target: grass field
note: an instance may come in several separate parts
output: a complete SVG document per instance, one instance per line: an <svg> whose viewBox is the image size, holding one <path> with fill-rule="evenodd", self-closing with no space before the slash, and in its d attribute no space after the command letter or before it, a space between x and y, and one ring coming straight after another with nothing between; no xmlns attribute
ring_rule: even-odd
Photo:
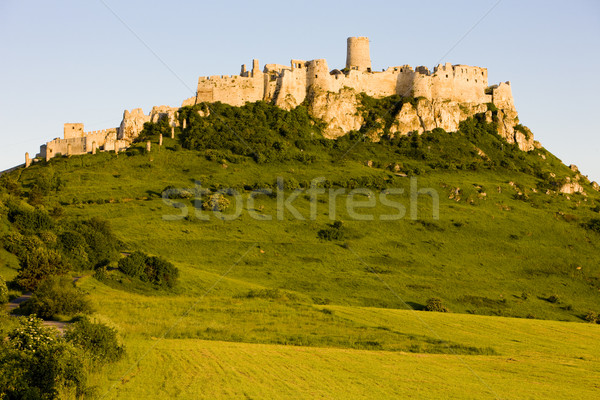
<svg viewBox="0 0 600 400"><path fill-rule="evenodd" d="M88 294L96 310L94 318L117 328L127 350L127 358L90 378L102 398L413 398L592 399L600 394L600 326L584 323L588 310L600 311L600 236L582 225L599 214L600 194L583 181L587 195L546 194L540 189L540 178L528 173L500 169L460 170L430 170L418 176L418 188L432 188L440 195L439 219L433 218L434 202L427 196L418 197L417 219L409 219L411 180L383 168L369 168L365 162L376 155L368 147L342 161L307 164L296 162L258 164L247 158L212 161L202 152L167 149L175 143L167 138L162 149L133 156L107 154L62 158L15 173L26 188L42 174L61 175L65 187L43 198L47 209L60 205L64 212L62 219L100 217L109 220L125 251L139 250L164 257L180 268L180 282L174 290L153 289L109 269L108 279L97 280L91 271L72 272L87 275L76 284ZM393 221L380 218L398 211L381 203L357 213L371 213L374 220L356 220L347 209L348 194L333 200L323 193L314 204L305 190L292 203L303 219L296 218L290 210L277 219L278 198L262 195L249 205L250 188L271 187L279 176L290 186L322 176L332 182L346 182L350 176L374 182L371 193L380 200L378 182L406 193L389 196L404 206L407 216ZM193 188L197 181L205 188L236 188L243 197L239 219L164 219L182 212L160 198L165 187ZM0 274L11 280L16 274L17 258L0 249ZM318 234L336 219L343 222L345 236L337 241L320 239ZM431 297L439 297L451 312L441 313L419 311ZM548 155L548 168L561 177L576 177L572 171ZM177 199L192 216L196 209L190 199ZM526 161L541 159L541 151L523 156ZM10 226L3 215L0 234ZM356 200L370 201L369 195L357 194ZM235 197L227 196L233 204L226 214L236 209ZM330 205L336 204L336 218L331 218ZM253 214L274 217L270 220L252 218ZM315 219L309 218L316 203Z"/></svg>
<svg viewBox="0 0 600 400"><path fill-rule="evenodd" d="M426 334L431 329L443 336L458 337L473 344L486 345L492 344L501 354L496 356L429 354L255 344L187 339L151 339L127 341L130 356L105 376L95 378L106 398L203 398L207 399L234 398L410 398L421 399L444 398L479 399L596 399L599 389L600 368L599 349L600 330L598 326L561 322L524 320L508 318L418 312L414 314L409 311L334 307L335 312L369 323L382 323L407 333Z"/></svg>

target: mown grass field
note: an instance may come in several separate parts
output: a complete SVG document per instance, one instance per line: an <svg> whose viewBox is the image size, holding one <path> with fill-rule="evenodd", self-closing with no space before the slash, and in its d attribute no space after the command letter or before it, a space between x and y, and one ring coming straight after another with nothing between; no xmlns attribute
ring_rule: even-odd
<svg viewBox="0 0 600 400"><path fill-rule="evenodd" d="M501 354L494 356L442 354L419 354L400 352L240 343L191 339L147 339L127 340L129 356L106 375L95 378L104 398L183 398L223 399L230 398L410 398L421 399L444 398L479 399L591 399L596 398L599 390L600 364L598 342L600 331L597 326L564 322L529 320L495 317L417 312L346 307L334 307L334 312L370 324L378 323L411 334L428 334L431 329L443 337L456 337L476 345L493 345Z"/></svg>
<svg viewBox="0 0 600 400"><path fill-rule="evenodd" d="M203 152L168 149L176 143L166 138L164 147L143 155L103 154L58 159L20 171L19 180L27 186L40 174L60 174L65 187L43 199L48 209L59 204L65 212L61 219L100 217L107 219L127 251L140 250L167 258L180 269L179 285L173 290L157 290L139 284L109 268L108 279L100 281L89 271L73 273L88 275L76 284L89 294L96 310L94 318L117 328L127 350L126 359L91 377L101 398L495 398L505 399L596 398L600 392L600 326L583 321L588 310L600 311L600 236L582 225L598 215L600 195L584 182L587 195L547 195L539 189L540 179L530 174L505 170L432 170L417 176L418 188L433 188L440 198L439 219L433 219L433 203L428 196L419 196L416 221L409 218L411 179L367 164L376 154L367 149L341 160L305 164L295 161L258 164L248 158L210 161ZM249 189L272 185L278 177L298 183L323 176L333 182L359 176L387 182L386 187L403 188L406 194L390 196L406 208L406 217L391 221L380 218L399 211L376 201L375 207L357 212L374 215L372 220L353 219L346 208L347 194L336 197L336 217L331 219L329 194L321 194L313 204L304 190L292 204L304 219L295 218L289 210L277 219L277 198L261 195L248 205ZM191 199L177 199L191 217L175 220L163 218L182 213L160 197L165 187L192 188L198 181L204 189L235 188L242 194L241 216L229 221L211 216L206 222L192 217L196 209ZM334 220L343 221L345 236L339 240L323 240L317 234ZM9 279L15 276L18 263L14 256L0 251L0 273ZM419 311L431 297L439 297L451 312L439 313ZM575 173L548 156L548 168L560 176L574 178ZM269 220L252 218L252 213L273 217ZM236 209L234 196L227 197L233 202L226 215ZM369 201L370 197L358 194L356 200ZM381 189L370 189L377 200ZM315 203L316 218L308 218ZM526 157L541 158L534 152Z"/></svg>

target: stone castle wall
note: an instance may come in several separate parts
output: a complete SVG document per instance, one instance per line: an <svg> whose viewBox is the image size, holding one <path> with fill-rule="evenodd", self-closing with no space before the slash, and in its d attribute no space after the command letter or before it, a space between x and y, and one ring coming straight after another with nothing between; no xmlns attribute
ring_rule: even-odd
<svg viewBox="0 0 600 400"><path fill-rule="evenodd" d="M398 120L394 127L395 133L421 132L438 127L448 130L456 129L460 121L482 110L485 103L492 103L501 111L499 115L499 133L525 150L531 147L531 141L513 129L518 120L509 81L488 87L488 74L486 68L464 65L438 64L431 72L427 67L419 66L414 69L408 65L394 66L381 71L372 71L368 37L352 37L347 39L347 52L346 69L330 69L325 59L306 60L292 59L290 65L268 64L261 70L258 60L254 59L250 72L243 64L239 75L204 76L198 79L196 95L183 101L182 107L207 102L221 102L236 106L243 106L246 102L267 101L285 109L292 109L309 99L308 106L312 115L325 121L327 127L325 135L334 138L360 128L363 120L358 111L360 105L356 95L362 93L378 98L396 95L419 98L416 109L406 103L397 116ZM41 146L39 155L47 160L59 154L70 155L112 150L118 151L127 147L138 136L146 122L156 122L162 118L168 118L169 124L174 127L179 125L177 115L178 107L156 106L146 116L141 109L125 110L119 127L99 131L85 132L83 123L64 123L64 139L57 138Z"/></svg>
<svg viewBox="0 0 600 400"><path fill-rule="evenodd" d="M246 103L262 100L270 102L287 109L292 108L303 102L312 89L337 93L344 88L350 88L377 98L393 95L420 97L433 101L455 101L463 103L485 103L495 101L491 91L496 91L498 101L504 105L512 105L512 96L505 83L488 89L487 68L462 65L440 64L431 72L425 67L420 66L415 69L407 65L390 67L383 71L371 71L370 62L363 54L365 50L358 45L360 56L352 56L352 50L357 44L349 41L348 48L350 68L342 71L335 69L330 71L326 60L322 59L308 61L298 60L291 60L290 66L275 64L266 64L261 73L258 68L258 61L254 60L252 73L246 72L244 64L240 76L221 76L199 77L196 96L185 100L183 106L197 104L201 102L221 102L236 106L240 106Z"/></svg>
<svg viewBox="0 0 600 400"><path fill-rule="evenodd" d="M39 156L48 160L58 155L74 155L90 153L95 149L107 151L112 150L117 151L127 147L129 144L117 139L117 134L118 128L112 128L101 130L84 132L83 123L64 123L64 139L56 138L41 146Z"/></svg>

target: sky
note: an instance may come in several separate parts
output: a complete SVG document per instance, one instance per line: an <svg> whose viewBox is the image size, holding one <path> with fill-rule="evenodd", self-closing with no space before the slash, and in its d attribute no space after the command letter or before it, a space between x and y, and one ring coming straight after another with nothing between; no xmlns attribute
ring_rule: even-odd
<svg viewBox="0 0 600 400"><path fill-rule="evenodd" d="M186 1L66 0L46 1L0 0L0 171L24 163L24 153L37 154L40 145L62 134L64 122L84 122L86 131L118 127L124 110L141 107L147 114L154 105L180 106L184 99L193 96L198 76L239 74L241 64L251 64L253 58L260 59L261 67L266 63L288 64L291 59L327 59L330 69L345 67L347 36L369 36L373 70L406 64L431 68L439 62L487 67L489 85L510 80L521 123L532 129L537 140L566 164L575 164L592 180L600 181L600 126L597 97L600 92L600 82L593 69L600 64L600 1L515 1L511 0L437 1L306 1L302 2L270 1Z"/></svg>

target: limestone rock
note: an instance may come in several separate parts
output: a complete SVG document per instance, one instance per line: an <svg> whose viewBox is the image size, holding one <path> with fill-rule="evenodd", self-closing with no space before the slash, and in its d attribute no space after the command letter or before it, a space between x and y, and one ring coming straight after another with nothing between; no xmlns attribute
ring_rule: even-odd
<svg viewBox="0 0 600 400"><path fill-rule="evenodd" d="M559 192L565 194L584 193L584 189L583 188L579 183L575 182L567 182L560 188Z"/></svg>
<svg viewBox="0 0 600 400"><path fill-rule="evenodd" d="M301 103L291 94L287 94L284 96L277 96L276 100L275 101L275 105L285 110L291 110L298 106Z"/></svg>
<svg viewBox="0 0 600 400"><path fill-rule="evenodd" d="M579 170L577 166L573 164L572 164L570 165L569 166L569 167L572 171L577 172L579 172Z"/></svg>
<svg viewBox="0 0 600 400"><path fill-rule="evenodd" d="M535 148L534 144L533 135L529 129L525 128L527 134L515 129L518 122L518 117L516 111L512 110L499 110L497 114L498 118L498 134L502 137L509 143L516 143L522 151L530 151Z"/></svg>
<svg viewBox="0 0 600 400"><path fill-rule="evenodd" d="M178 126L178 122L177 115L178 107L172 107L164 105L159 106L154 106L150 113L150 121L154 123L158 122L161 118L167 118L169 122L169 125L174 126Z"/></svg>
<svg viewBox="0 0 600 400"><path fill-rule="evenodd" d="M144 114L141 108L137 108L130 111L126 110L124 112L122 121L118 131L118 139L125 140L130 142L134 140L139 134L142 130L145 122L150 122L150 116Z"/></svg>
<svg viewBox="0 0 600 400"><path fill-rule="evenodd" d="M591 181L591 184L594 190L599 191L600 191L600 186L597 182L593 181L592 183Z"/></svg>
<svg viewBox="0 0 600 400"><path fill-rule="evenodd" d="M405 135L416 130L419 134L423 133L423 128L421 124L420 119L415 108L409 103L404 103L401 109L395 118L389 130L389 134L393 134L397 133L401 135Z"/></svg>
<svg viewBox="0 0 600 400"><path fill-rule="evenodd" d="M423 131L430 131L436 128L437 126L435 122L432 104L429 100L425 99L419 99L417 102L417 113L420 119Z"/></svg>
<svg viewBox="0 0 600 400"><path fill-rule="evenodd" d="M336 93L316 90L311 93L309 104L309 111L312 116L323 120L326 124L323 134L326 138L336 138L344 135L350 131L360 129L364 121L362 115L358 112L359 102L356 97L356 93L353 89L345 88Z"/></svg>

